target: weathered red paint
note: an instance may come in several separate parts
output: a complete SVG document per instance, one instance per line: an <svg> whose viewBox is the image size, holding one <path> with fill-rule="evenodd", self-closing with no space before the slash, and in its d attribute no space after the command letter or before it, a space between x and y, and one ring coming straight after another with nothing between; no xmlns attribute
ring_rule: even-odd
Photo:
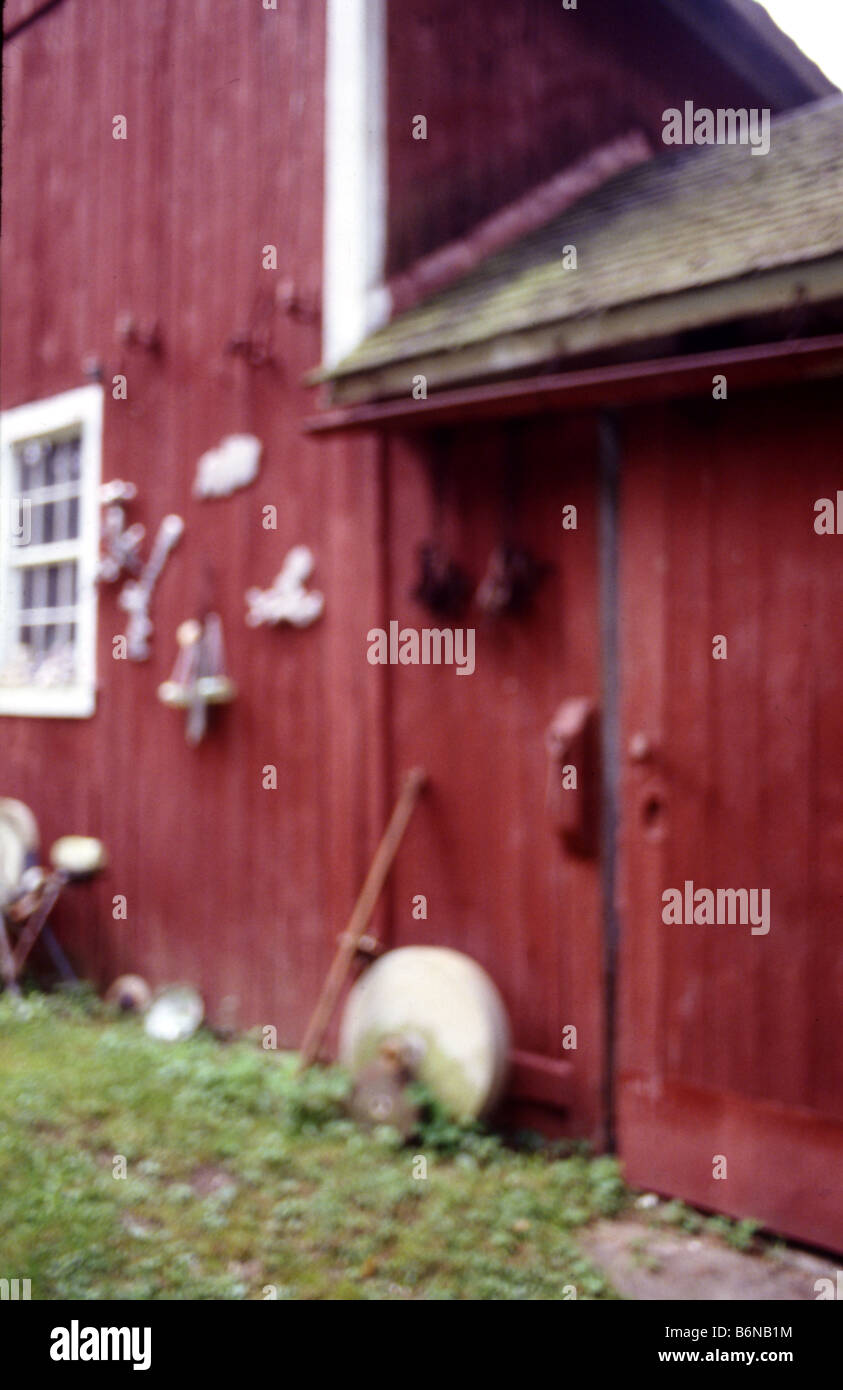
<svg viewBox="0 0 843 1390"><path fill-rule="evenodd" d="M318 441L300 432L312 404L299 382L319 356L318 322L283 305L319 303L324 40L322 6L191 6L189 24L162 0L65 0L12 39L5 54L3 406L15 405L82 384L84 358L128 376L128 401L106 400L104 475L138 482L137 517L151 533L168 510L184 515L188 528L156 591L154 654L147 666L111 661L111 638L125 623L111 588L100 595L99 711L91 721L3 719L3 791L35 806L46 841L68 829L102 836L110 852L108 875L65 896L56 925L76 964L102 986L124 970L200 986L214 1022L234 996L238 1024L275 1024L281 1044L297 1044L405 768L423 763L433 784L408 833L378 920L390 943L430 942L464 949L490 969L510 1008L516 1047L512 1096L522 1116L600 1141L607 1132L607 990L599 861L570 853L547 811L546 729L564 698L604 699L600 641L597 405L622 405L620 743L652 725L656 761L623 765L620 803L621 967L617 1089L621 1147L631 1179L826 1245L843 1245L829 1202L840 1143L839 970L832 937L839 920L843 831L839 540L812 532L812 502L840 487L833 385L789 386L809 366L779 353L776 395L739 394L760 379L752 361L729 357L730 401L664 405L662 396L693 391L726 359L594 370L591 375L450 393L443 539L477 582L506 527L552 568L525 618L463 619L477 629L477 672L369 666L365 634L394 620L419 628L437 621L412 598L416 547L435 527L429 461L440 445L431 437L359 432ZM668 20L657 45L618 2L613 25L582 6L576 28L559 29L559 6L442 7L398 7L390 33L391 269L455 236L592 146L641 123L647 131L689 81L712 102L752 104L753 91L695 53ZM221 612L237 696L196 751L186 748L182 722L154 694L174 663L176 625L208 603ZM773 888L774 926L767 938L728 928L665 928L659 895L685 879ZM244 590L269 585L290 545L312 545L326 616L305 632L246 628ZM265 442L260 481L226 500L200 502L190 495L197 456L232 430L250 430ZM160 355L121 341L115 322L125 312L162 333ZM445 62L419 62L431 25L453 24ZM497 422L466 423L488 411L531 417L513 436ZM273 361L258 367L226 347L250 338ZM444 138L412 144L411 119L419 111ZM513 515L504 456L514 451L521 498ZM377 408L333 419L375 431ZM712 1180L709 1150L729 1157L729 1181ZM711 662L711 636L729 635L729 662ZM264 244L279 246L278 274L260 269ZM111 140L113 115L127 115L129 141ZM126 894L128 921L112 920L111 895ZM278 792L261 788L264 764L278 766ZM260 526L265 503L278 506L278 532ZM561 530L561 508L578 506L578 530ZM427 920L411 916L417 893L428 898ZM839 373L839 340L820 366ZM669 76L655 70L668 44L674 55ZM562 1030L574 1024L579 1046L565 1051Z"/></svg>
<svg viewBox="0 0 843 1390"><path fill-rule="evenodd" d="M843 1150L843 1062L838 1042L841 1002L839 931L843 881L843 660L840 635L843 553L837 537L816 534L814 503L839 486L839 396L836 386L820 384L779 393L630 413L626 422L621 513L622 692L621 997L618 1088L621 1149L633 1180L824 1245L843 1248L838 1182ZM689 880L701 886L770 889L770 931L763 936L742 925L666 925L662 919L662 893ZM643 732L653 751L643 762L629 757L630 739ZM728 1159L727 1180L712 1177L712 1158L721 1153ZM712 638L727 635L727 660L713 660Z"/></svg>
<svg viewBox="0 0 843 1390"><path fill-rule="evenodd" d="M491 970L514 1020L516 1046L536 1059L521 1094L532 1099L542 1061L574 1063L570 1081L561 1073L557 1097L567 1096L566 1131L600 1137L603 1116L600 1088L603 1057L602 937L597 861L568 854L547 807L548 769L545 733L562 699L593 693L599 686L599 633L597 625L596 439L593 419L570 417L526 425L510 439L494 427L455 432L446 443L397 439L388 443L389 561L388 612L408 627L440 626L442 621L410 597L417 572L416 547L436 534L436 494L431 472L438 448L446 448L441 542L478 585L495 546L505 537L527 546L551 567L527 616L487 619L473 606L457 624L476 629L476 670L461 678L453 668L390 668L389 759L394 773L405 760L423 764L432 776L427 815L417 817L396 869L391 902L395 945L419 941L464 949ZM428 920L413 920L410 901L417 892L428 895ZM571 504L578 508L578 530L561 531L562 507ZM578 1050L563 1049L563 1028L576 1025Z"/></svg>
<svg viewBox="0 0 843 1390"><path fill-rule="evenodd" d="M126 630L115 587L103 586L99 603L98 712L92 721L3 719L3 789L35 807L46 841L69 829L102 836L112 866L99 883L66 894L56 925L77 966L103 987L122 970L137 970L155 983L187 977L205 993L212 1021L227 995L239 998L239 1022L275 1024L282 1044L297 1043L382 826L385 802L378 717L381 687L362 655L369 596L379 587L377 451L369 441L355 445L353 472L341 441L325 449L301 437L299 423L309 399L299 381L319 353L319 327L275 308L277 286L289 278L304 298L319 302L324 41L322 6L191 6L190 23L174 22L170 5L66 1L10 42L5 53L3 405L32 400L84 383L83 358L101 361L106 389L104 476L136 480L140 495L131 515L153 533L168 510L182 514L187 528L156 589L154 651L147 665L111 660L112 635ZM229 667L241 691L195 752L185 747L183 718L159 704L155 688L173 669L176 626L207 602L223 615ZM245 588L270 584L290 546L302 541L316 552L315 583L329 596L324 619L307 631L245 627ZM197 458L228 432L253 431L265 444L259 482L227 499L199 501L190 495ZM158 322L164 344L160 355L121 343L115 321L127 311L143 326ZM231 338L268 331L275 366L256 368L224 350ZM128 401L111 399L110 378L119 371L128 377ZM278 245L279 272L261 269L261 248ZM278 531L263 530L261 508L270 502L278 507ZM261 768L277 764L279 790L262 790ZM111 897L127 896L128 921L111 920ZM128 141L111 139L114 114L127 116Z"/></svg>

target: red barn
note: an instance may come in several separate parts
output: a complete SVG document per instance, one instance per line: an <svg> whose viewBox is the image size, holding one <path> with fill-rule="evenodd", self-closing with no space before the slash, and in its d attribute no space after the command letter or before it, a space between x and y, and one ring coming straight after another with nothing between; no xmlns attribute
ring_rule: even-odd
<svg viewBox="0 0 843 1390"><path fill-rule="evenodd" d="M448 944L478 959L502 990L515 1030L510 1114L619 1148L631 1181L843 1249L834 1177L843 1155L839 928L843 906L843 480L839 454L843 319L843 98L749 0L444 5L443 0L197 3L176 16L164 0L8 0L5 6L3 404L0 693L4 792L34 806L46 840L72 828L108 843L110 874L62 901L56 928L77 969L102 985L124 970L198 985L213 1019L275 1026L284 1045L297 1044L405 769L422 763L432 781L395 865L378 923L387 942ZM157 694L194 634L181 623L218 613L237 695L194 744ZM391 628L472 633L472 664L372 664L371 633ZM313 553L304 588L323 594L301 624L257 622L286 556L298 545ZM166 516L180 517L156 581L131 589L133 554L147 560ZM101 531L120 582L98 573Z"/></svg>

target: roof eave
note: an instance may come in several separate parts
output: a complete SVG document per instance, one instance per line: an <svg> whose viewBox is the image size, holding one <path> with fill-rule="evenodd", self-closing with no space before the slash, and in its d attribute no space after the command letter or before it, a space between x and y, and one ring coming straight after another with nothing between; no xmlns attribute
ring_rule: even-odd
<svg viewBox="0 0 843 1390"><path fill-rule="evenodd" d="M731 392L783 383L843 376L843 333L803 340L795 340L668 358L655 359L441 391L421 401L405 396L398 399L337 407L305 420L303 431L314 434L391 429L404 432L479 420L500 419L591 408L616 408L635 403L707 395L711 392L713 373L727 373Z"/></svg>
<svg viewBox="0 0 843 1390"><path fill-rule="evenodd" d="M399 357L354 367L353 359L330 374L331 405L346 405L412 395L415 377L423 376L428 393L487 378L518 374L566 359L575 359L589 353L633 348L650 340L764 314L835 300L843 295L843 254L810 262L776 267L737 279L693 287L679 293L599 309L585 315L546 323L477 341L452 350L427 352L422 348Z"/></svg>

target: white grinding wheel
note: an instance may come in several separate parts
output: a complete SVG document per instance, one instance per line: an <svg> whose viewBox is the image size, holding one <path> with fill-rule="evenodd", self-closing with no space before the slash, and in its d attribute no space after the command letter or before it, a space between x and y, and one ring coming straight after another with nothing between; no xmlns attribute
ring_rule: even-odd
<svg viewBox="0 0 843 1390"><path fill-rule="evenodd" d="M397 949L381 956L357 982L350 993L342 1017L339 1042L341 1062L355 1075L376 1058L383 1040L399 1036L418 1046L420 1057L416 1070L418 1077L456 1118L467 1121L488 1113L499 1099L507 1075L510 1035L506 1011L496 987L482 968L468 956L447 948L422 946Z"/></svg>

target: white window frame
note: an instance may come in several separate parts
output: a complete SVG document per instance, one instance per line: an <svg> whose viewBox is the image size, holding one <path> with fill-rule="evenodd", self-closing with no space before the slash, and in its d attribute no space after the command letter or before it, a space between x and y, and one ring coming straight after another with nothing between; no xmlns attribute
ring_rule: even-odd
<svg viewBox="0 0 843 1390"><path fill-rule="evenodd" d="M101 457L102 449L103 387L92 384L0 413L0 663L4 658L9 623L10 571L23 563L42 564L73 560L77 563L75 664L76 680L72 686L0 685L0 716L85 718L94 715L96 700L97 578L99 562ZM38 546L15 545L12 534L12 503L14 496L14 447L29 440L64 436L81 430L80 457L79 532L77 538Z"/></svg>

